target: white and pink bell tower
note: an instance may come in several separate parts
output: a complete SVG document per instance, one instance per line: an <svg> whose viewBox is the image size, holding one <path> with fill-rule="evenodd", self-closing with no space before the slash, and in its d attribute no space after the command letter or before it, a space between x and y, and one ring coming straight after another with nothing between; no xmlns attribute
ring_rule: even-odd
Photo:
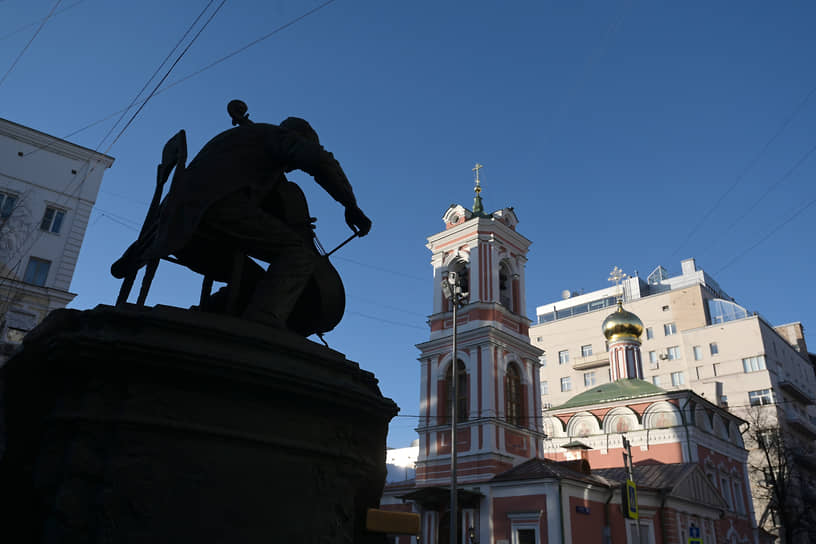
<svg viewBox="0 0 816 544"><path fill-rule="evenodd" d="M530 322L526 315L525 294L525 264L530 241L516 231L518 219L512 207L485 214L482 206L479 172L481 165L477 165L474 205L472 211L453 203L443 215L444 230L429 237L427 247L431 251L433 308L430 318L430 340L416 346L421 350L420 417L418 429L420 444L416 476L416 486L444 486L450 483L451 444L450 397L453 356L453 314L451 304L443 293L442 283L451 271L456 271L466 297L457 312L457 425L457 480L463 484L484 481L529 458L541 455L542 438L539 369L541 350L531 345L528 333Z"/></svg>

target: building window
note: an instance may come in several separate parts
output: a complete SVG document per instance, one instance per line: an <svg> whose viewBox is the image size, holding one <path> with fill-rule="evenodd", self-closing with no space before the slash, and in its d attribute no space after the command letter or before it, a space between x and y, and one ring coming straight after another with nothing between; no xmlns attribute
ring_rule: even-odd
<svg viewBox="0 0 816 544"><path fill-rule="evenodd" d="M49 206L46 209L40 225L41 230L54 233L59 233L65 216L65 212L66 211Z"/></svg>
<svg viewBox="0 0 816 544"><path fill-rule="evenodd" d="M728 478L722 476L720 480L721 484L721 488L720 490L724 499L725 499L728 506L728 510L733 511L733 503L731 494L731 490Z"/></svg>
<svg viewBox="0 0 816 544"><path fill-rule="evenodd" d="M549 386L548 381L542 381L541 384L541 391L542 395L548 395L549 393Z"/></svg>
<svg viewBox="0 0 816 544"><path fill-rule="evenodd" d="M658 375L654 375L656 376L652 376L652 381L653 385L658 386L660 386L660 376Z"/></svg>
<svg viewBox="0 0 816 544"><path fill-rule="evenodd" d="M672 386L679 386L684 384L685 382L684 373L682 372L674 372L672 373L671 374L671 380Z"/></svg>
<svg viewBox="0 0 816 544"><path fill-rule="evenodd" d="M571 390L571 379L568 375L567 377L561 377L560 380L560 387L562 392L566 392Z"/></svg>
<svg viewBox="0 0 816 544"><path fill-rule="evenodd" d="M18 198L16 195L0 192L0 218L4 219L9 217L13 214Z"/></svg>
<svg viewBox="0 0 816 544"><path fill-rule="evenodd" d="M736 511L743 516L746 512L744 498L742 492L742 488L740 483L735 481L733 484L734 496L734 500Z"/></svg>
<svg viewBox="0 0 816 544"><path fill-rule="evenodd" d="M499 299L501 304L511 311L515 311L513 300L514 302L513 291L513 282L514 276L506 260L500 263L499 272Z"/></svg>
<svg viewBox="0 0 816 544"><path fill-rule="evenodd" d="M627 544L655 544L655 537L651 521L646 519L633 520L625 519L627 536Z"/></svg>
<svg viewBox="0 0 816 544"><path fill-rule="evenodd" d="M466 367L462 361L458 359L457 364L457 422L466 421L468 418L468 408L467 381ZM445 379L445 390L447 393L447 412L443 420L448 422L452 411L453 392L452 371L453 366L451 363L448 367Z"/></svg>
<svg viewBox="0 0 816 544"><path fill-rule="evenodd" d="M756 406L772 404L773 401L770 389L762 389L764 390L749 391L749 404L752 406Z"/></svg>
<svg viewBox="0 0 816 544"><path fill-rule="evenodd" d="M679 346L673 346L668 348L667 349L667 358L670 360L675 360L680 359L681 355L680 354Z"/></svg>
<svg viewBox="0 0 816 544"><path fill-rule="evenodd" d="M595 385L596 381L595 372L591 371L592 372L588 372L584 373L584 383L586 387L589 387Z"/></svg>
<svg viewBox="0 0 816 544"><path fill-rule="evenodd" d="M562 350L558 352L559 365L560 364L561 365L565 364L569 362L569 354L568 350Z"/></svg>
<svg viewBox="0 0 816 544"><path fill-rule="evenodd" d="M693 349L694 360L698 361L702 359L702 350L701 346L694 346Z"/></svg>
<svg viewBox="0 0 816 544"><path fill-rule="evenodd" d="M581 346L581 353L582 357L587 357L592 355L592 346L591 344L589 345L585 345Z"/></svg>
<svg viewBox="0 0 816 544"><path fill-rule="evenodd" d="M715 342L709 343L710 353L713 356L718 354L719 352L718 348L718 344Z"/></svg>
<svg viewBox="0 0 816 544"><path fill-rule="evenodd" d="M662 311L666 312L667 311L669 310L669 306L668 305L664 305L663 307L662 305Z"/></svg>
<svg viewBox="0 0 816 544"><path fill-rule="evenodd" d="M649 340L653 338L654 337L653 328L651 327L647 327L646 330L646 339Z"/></svg>
<svg viewBox="0 0 816 544"><path fill-rule="evenodd" d="M716 363L712 365L713 371L713 375L715 376L719 376L720 374L720 364L718 363Z"/></svg>
<svg viewBox="0 0 816 544"><path fill-rule="evenodd" d="M510 363L507 368L506 379L506 391L505 400L506 418L508 422L514 425L521 425L522 421L522 390L521 375L518 368L518 364Z"/></svg>
<svg viewBox="0 0 816 544"><path fill-rule="evenodd" d="M547 361L546 354L542 354L539 358L539 362L541 366L542 367L546 367L547 363Z"/></svg>
<svg viewBox="0 0 816 544"><path fill-rule="evenodd" d="M701 366L697 366L695 370L696 370L696 378L697 380L701 380L703 377L703 367Z"/></svg>
<svg viewBox="0 0 816 544"><path fill-rule="evenodd" d="M30 257L29 262L24 277L24 282L40 286L44 286L48 276L51 262L46 260L34 257Z"/></svg>
<svg viewBox="0 0 816 544"><path fill-rule="evenodd" d="M744 358L742 360L744 371L745 373L754 372L766 369L765 359L763 355L759 355L754 357Z"/></svg>
<svg viewBox="0 0 816 544"><path fill-rule="evenodd" d="M648 354L650 366L651 369L655 369L658 368L658 359L657 352L655 351L649 351Z"/></svg>
<svg viewBox="0 0 816 544"><path fill-rule="evenodd" d="M677 333L676 324L674 323L666 323L668 324L664 324L664 335L667 336L673 335Z"/></svg>

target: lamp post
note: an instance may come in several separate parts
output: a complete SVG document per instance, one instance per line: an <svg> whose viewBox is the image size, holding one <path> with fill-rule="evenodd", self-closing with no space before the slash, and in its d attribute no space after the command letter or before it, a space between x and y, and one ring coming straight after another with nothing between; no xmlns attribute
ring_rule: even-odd
<svg viewBox="0 0 816 544"><path fill-rule="evenodd" d="M457 452L457 440L456 433L458 394L458 369L457 346L457 308L463 301L467 293L463 293L457 272L449 271L447 278L442 280L442 287L444 295L452 304L452 327L451 392L451 461L450 465L451 475L450 510L450 544L457 544L457 524L458 520L456 460Z"/></svg>

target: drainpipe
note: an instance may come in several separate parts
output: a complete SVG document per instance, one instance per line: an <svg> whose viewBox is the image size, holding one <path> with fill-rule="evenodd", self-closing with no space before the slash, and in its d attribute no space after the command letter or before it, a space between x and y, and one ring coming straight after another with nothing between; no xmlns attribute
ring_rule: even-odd
<svg viewBox="0 0 816 544"><path fill-rule="evenodd" d="M614 486L611 486L609 492L609 496L604 505L605 525L603 531L603 536L602 540L603 544L611 544L611 534L610 511L610 503L614 495L615 490Z"/></svg>
<svg viewBox="0 0 816 544"><path fill-rule="evenodd" d="M566 544L565 533L565 528L563 508L562 489L562 481L560 477L558 479L558 488L559 514L560 526L561 540L561 544Z"/></svg>
<svg viewBox="0 0 816 544"><path fill-rule="evenodd" d="M668 542L667 538L666 513L665 507L667 500L669 492L665 489L661 490L662 497L661 500L660 512L661 526L661 539L664 544Z"/></svg>
<svg viewBox="0 0 816 544"><path fill-rule="evenodd" d="M691 446L690 441L690 436L688 428L688 423L686 415L686 408L687 408L691 398L691 392L689 392L687 396L686 401L684 405L681 409L681 416L683 419L683 423L685 431L688 452L689 458L688 462L693 462L693 458Z"/></svg>

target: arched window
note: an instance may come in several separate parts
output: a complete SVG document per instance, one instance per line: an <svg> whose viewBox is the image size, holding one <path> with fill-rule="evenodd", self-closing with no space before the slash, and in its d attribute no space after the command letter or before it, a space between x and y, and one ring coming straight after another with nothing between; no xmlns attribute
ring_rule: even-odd
<svg viewBox="0 0 816 544"><path fill-rule="evenodd" d="M523 424L522 411L522 392L521 375L517 364L512 362L507 366L506 379L505 405L506 419L509 423L519 426Z"/></svg>
<svg viewBox="0 0 816 544"><path fill-rule="evenodd" d="M507 262L503 260L500 264L499 273L499 302L509 310L514 311L513 302L513 274Z"/></svg>
<svg viewBox="0 0 816 544"><path fill-rule="evenodd" d="M468 399L466 367L461 360L457 360L457 376L458 380L457 389L457 422L467 421L468 417ZM453 399L452 388L452 371L453 365L449 365L445 378L446 404L446 413L443 421L450 421L450 416L452 409L451 403Z"/></svg>

